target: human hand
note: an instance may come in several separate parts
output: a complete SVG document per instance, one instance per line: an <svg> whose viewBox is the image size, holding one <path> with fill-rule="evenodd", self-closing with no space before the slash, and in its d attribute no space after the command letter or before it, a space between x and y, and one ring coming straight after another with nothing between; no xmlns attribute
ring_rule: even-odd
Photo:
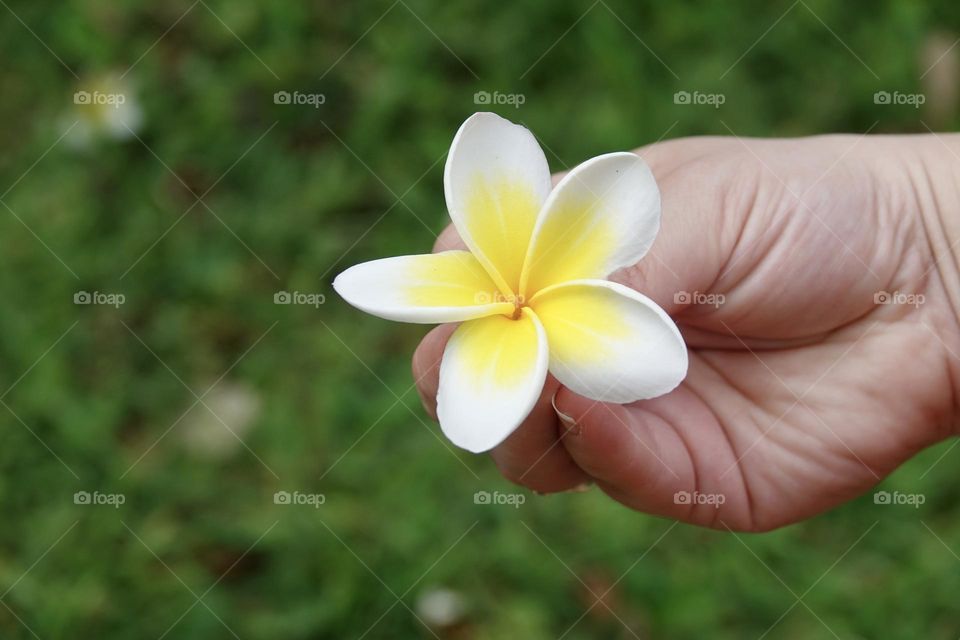
<svg viewBox="0 0 960 640"><path fill-rule="evenodd" d="M599 403L576 395L549 377L542 397L524 424L491 453L506 478L540 492L564 491L591 481L616 500L638 510L706 526L744 530L767 530L815 515L866 491L917 451L955 433L958 332L956 260L949 253L954 240L942 216L960 217L956 141L934 136L837 136L796 139L689 138L656 144L637 151L651 167L662 193L662 229L650 253L639 264L616 272L610 278L644 293L674 317L690 349L689 373L682 386L664 397L622 405ZM453 325L442 325L426 336L414 356L414 373L427 411L435 415L439 361ZM435 251L463 247L451 226L438 238Z"/></svg>

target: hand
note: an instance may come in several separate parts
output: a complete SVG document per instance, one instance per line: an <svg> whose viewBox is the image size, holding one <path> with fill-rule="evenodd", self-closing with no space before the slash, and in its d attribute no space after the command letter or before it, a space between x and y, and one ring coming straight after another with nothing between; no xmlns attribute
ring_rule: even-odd
<svg viewBox="0 0 960 640"><path fill-rule="evenodd" d="M662 191L663 223L652 251L639 263L610 277L649 296L674 317L691 351L688 377L678 389L663 397L622 406L595 402L574 394L549 377L543 396L525 423L491 454L506 478L540 492L564 491L591 482L615 499L638 510L706 526L744 530L767 530L815 515L864 492L921 449L955 433L958 341L956 260L947 254L941 215L959 216L955 152L936 136L837 136L787 140L691 138L656 144L638 151L650 165ZM423 340L414 357L414 371L427 412L434 413L440 356L454 326L437 327ZM463 247L450 227L439 237L435 251Z"/></svg>

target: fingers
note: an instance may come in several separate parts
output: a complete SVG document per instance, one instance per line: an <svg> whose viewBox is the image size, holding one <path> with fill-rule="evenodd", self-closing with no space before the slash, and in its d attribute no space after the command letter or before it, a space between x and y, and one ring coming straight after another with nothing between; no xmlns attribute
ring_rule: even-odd
<svg viewBox="0 0 960 640"><path fill-rule="evenodd" d="M692 474L690 464L663 433L663 425L656 416L641 409L628 410L625 406L598 402L579 396L565 388L560 390L555 399L556 410L561 417L561 426L568 434L561 442L575 462L594 477L599 486L620 498L625 498L629 506L645 512L660 515L671 515L675 513L672 496Z"/></svg>
<svg viewBox="0 0 960 640"><path fill-rule="evenodd" d="M502 443L491 452L492 457L504 477L513 482L541 493L550 493L575 489L592 481L588 475L578 467L560 441L561 434L559 421L552 405L552 399L560 384L550 376L539 400L524 423Z"/></svg>
<svg viewBox="0 0 960 640"><path fill-rule="evenodd" d="M414 379L421 401L426 412L432 419L437 420L436 409L436 398L439 385L439 367L446 344L452 334L459 325L455 324L443 324L432 329L423 339L415 351L412 360L412 367Z"/></svg>
<svg viewBox="0 0 960 640"><path fill-rule="evenodd" d="M724 476L734 459L730 455L730 448L710 411L687 386L683 386L670 394L657 399L625 405L598 403L561 388L555 399L557 411L564 414L560 425L569 434L560 440L574 462L595 479L598 486L612 497L630 507L650 514L674 518L704 526L751 529L749 506L741 500L743 493L737 472ZM696 495L713 496L698 504Z"/></svg>
<svg viewBox="0 0 960 640"><path fill-rule="evenodd" d="M549 376L543 393L523 425L491 452L496 465L507 479L541 493L548 493L572 489L590 481L589 477L578 468L559 441L559 422L550 402L559 385L556 380ZM440 325L428 333L416 350L413 359L413 374L425 411L436 420L436 397L439 384L439 368L445 346L457 325Z"/></svg>

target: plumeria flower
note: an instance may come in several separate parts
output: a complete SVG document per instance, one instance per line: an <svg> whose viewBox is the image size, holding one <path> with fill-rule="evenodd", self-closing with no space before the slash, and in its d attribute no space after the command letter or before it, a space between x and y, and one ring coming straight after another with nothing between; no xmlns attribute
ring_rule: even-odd
<svg viewBox="0 0 960 640"><path fill-rule="evenodd" d="M573 392L597 401L623 403L660 396L674 389L687 374L687 352L682 337L669 316L650 299L628 287L604 279L616 269L636 263L650 249L660 225L660 195L652 173L643 160L633 153L612 153L593 158L573 169L553 188L547 160L531 132L492 113L476 113L463 124L454 139L445 165L444 184L449 215L469 251L456 250L375 260L351 267L336 278L332 286L348 303L366 312L390 320L419 323L462 322L452 335L441 359L437 412L443 433L456 445L476 453L496 447L524 421L541 394L548 371Z"/></svg>

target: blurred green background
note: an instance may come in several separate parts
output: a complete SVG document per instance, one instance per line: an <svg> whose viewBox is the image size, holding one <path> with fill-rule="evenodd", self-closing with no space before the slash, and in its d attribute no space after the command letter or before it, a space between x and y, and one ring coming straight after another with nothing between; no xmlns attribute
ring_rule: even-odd
<svg viewBox="0 0 960 640"><path fill-rule="evenodd" d="M821 518L769 534L735 536L630 513L597 492L538 497L504 482L488 459L453 450L419 407L408 360L425 328L382 321L348 308L329 288L334 275L351 264L377 257L427 251L445 223L442 164L456 127L475 110L476 91L523 97L491 108L535 131L556 171L594 155L684 135L792 136L828 132L921 132L958 125L960 6L955 2L593 2L281 2L65 0L56 4L4 0L0 9L0 256L0 434L0 637L5 638L708 638L956 638L960 633L960 455L949 442L924 453L885 481L882 488L925 495L921 508L876 506L870 494ZM677 91L724 94L721 106L675 104ZM474 504L478 490L522 495L520 506ZM877 91L924 95L923 106L876 104ZM324 304L273 304L281 291L312 295ZM123 105L95 102L122 94ZM97 304L74 304L83 291Z"/></svg>

